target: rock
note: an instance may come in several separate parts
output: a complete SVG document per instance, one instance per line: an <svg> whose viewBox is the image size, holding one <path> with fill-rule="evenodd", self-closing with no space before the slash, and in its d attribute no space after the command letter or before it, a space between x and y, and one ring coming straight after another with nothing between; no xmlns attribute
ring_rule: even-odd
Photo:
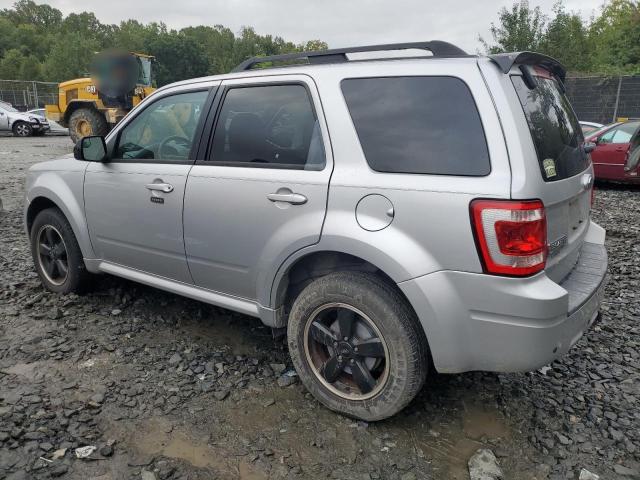
<svg viewBox="0 0 640 480"><path fill-rule="evenodd" d="M99 453L104 457L109 457L113 455L113 447L110 445L105 445L100 448Z"/></svg>
<svg viewBox="0 0 640 480"><path fill-rule="evenodd" d="M122 312L122 310L116 308L111 311L111 315L116 316L120 315Z"/></svg>
<svg viewBox="0 0 640 480"><path fill-rule="evenodd" d="M495 456L491 450L487 449L479 449L468 461L470 480L503 480L504 476Z"/></svg>
<svg viewBox="0 0 640 480"><path fill-rule="evenodd" d="M182 358L179 353L174 353L169 359L168 363L173 366L177 365L178 364L182 361Z"/></svg>
<svg viewBox="0 0 640 480"><path fill-rule="evenodd" d="M295 375L289 375L286 373L277 378L277 382L278 386L283 387L287 387L296 383L297 381L297 376Z"/></svg>
<svg viewBox="0 0 640 480"><path fill-rule="evenodd" d="M141 472L141 480L156 480L156 477L154 473L143 469Z"/></svg>
<svg viewBox="0 0 640 480"><path fill-rule="evenodd" d="M583 468L582 468L579 475L579 480L599 480L600 478L599 476Z"/></svg>
<svg viewBox="0 0 640 480"><path fill-rule="evenodd" d="M286 367L286 365L282 363L272 363L268 365L270 366L270 367L276 375L280 375L285 371Z"/></svg>
<svg viewBox="0 0 640 480"><path fill-rule="evenodd" d="M127 463L129 466L136 467L141 467L150 465L154 461L154 456L141 454L142 455L136 455L129 459Z"/></svg>
<svg viewBox="0 0 640 480"><path fill-rule="evenodd" d="M227 389L223 390L219 390L214 392L214 397L217 399L215 400L221 401L225 399L229 395L230 391Z"/></svg>
<svg viewBox="0 0 640 480"><path fill-rule="evenodd" d="M613 466L613 470L619 475L630 477L635 479L639 479L640 477L640 471L633 469L627 467L622 465L617 464Z"/></svg>
<svg viewBox="0 0 640 480"><path fill-rule="evenodd" d="M50 473L52 477L59 477L66 474L68 471L68 467L66 464L60 463L50 468Z"/></svg>

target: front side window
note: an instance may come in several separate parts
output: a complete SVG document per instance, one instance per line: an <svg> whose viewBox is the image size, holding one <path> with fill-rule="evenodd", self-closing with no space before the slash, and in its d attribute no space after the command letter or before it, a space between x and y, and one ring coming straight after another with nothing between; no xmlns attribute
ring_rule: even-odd
<svg viewBox="0 0 640 480"><path fill-rule="evenodd" d="M216 125L211 155L209 161L230 166L268 167L313 170L322 170L325 164L325 155L319 125L307 89L302 85L273 85L230 88L226 95Z"/></svg>
<svg viewBox="0 0 640 480"><path fill-rule="evenodd" d="M120 133L118 144L114 155L114 159L135 160L150 160L181 161L188 160L197 126L209 91L199 91L173 95L161 98L147 108L130 122Z"/></svg>
<svg viewBox="0 0 640 480"><path fill-rule="evenodd" d="M628 122L614 128L602 135L599 139L599 144L622 144L629 143L634 134L640 125L640 122Z"/></svg>
<svg viewBox="0 0 640 480"><path fill-rule="evenodd" d="M367 162L372 169L379 172L473 176L483 176L490 173L490 161L485 135L475 102L467 85L457 77L391 77L347 79L342 81L341 88Z"/></svg>

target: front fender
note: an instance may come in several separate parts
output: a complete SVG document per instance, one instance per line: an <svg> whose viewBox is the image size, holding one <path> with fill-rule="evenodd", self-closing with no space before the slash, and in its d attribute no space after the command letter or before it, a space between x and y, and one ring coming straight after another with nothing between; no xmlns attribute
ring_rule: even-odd
<svg viewBox="0 0 640 480"><path fill-rule="evenodd" d="M92 259L96 257L90 241L87 224L84 212L83 192L84 170L77 170L73 171L42 171L31 175L27 185L25 216L28 211L30 205L35 199L42 197L51 201L61 210L69 222L85 259Z"/></svg>

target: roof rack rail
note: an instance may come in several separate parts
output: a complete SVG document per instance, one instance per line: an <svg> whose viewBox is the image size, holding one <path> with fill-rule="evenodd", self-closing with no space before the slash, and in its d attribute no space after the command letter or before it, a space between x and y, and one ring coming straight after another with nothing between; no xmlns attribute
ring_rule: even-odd
<svg viewBox="0 0 640 480"><path fill-rule="evenodd" d="M273 62L287 62L307 59L309 64L318 64L341 63L348 61L347 54L352 53L400 50L412 49L428 50L436 57L450 57L467 56L467 52L452 44L444 41L434 40L435 41L390 44L363 46L324 50L325 51L309 51L278 55L259 57L254 57L244 61L232 70L232 72L238 72L250 70L255 66L262 63Z"/></svg>

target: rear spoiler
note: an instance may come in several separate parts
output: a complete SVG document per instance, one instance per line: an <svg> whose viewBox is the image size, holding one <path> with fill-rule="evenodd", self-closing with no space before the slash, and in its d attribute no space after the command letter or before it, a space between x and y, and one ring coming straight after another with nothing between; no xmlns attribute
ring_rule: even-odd
<svg viewBox="0 0 640 480"><path fill-rule="evenodd" d="M505 75L509 73L514 64L529 65L538 65L548 70L558 77L563 83L566 76L566 71L562 64L553 58L539 53L525 51L519 52L507 53L488 55L488 58L496 64L502 71Z"/></svg>

